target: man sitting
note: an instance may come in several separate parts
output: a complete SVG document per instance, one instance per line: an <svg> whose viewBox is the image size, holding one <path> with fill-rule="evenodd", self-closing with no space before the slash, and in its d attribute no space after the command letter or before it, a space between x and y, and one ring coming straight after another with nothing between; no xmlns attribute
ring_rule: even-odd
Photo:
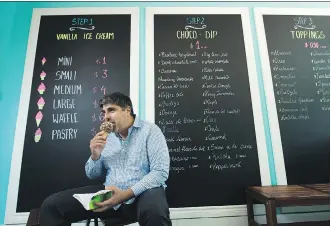
<svg viewBox="0 0 331 226"><path fill-rule="evenodd" d="M170 161L168 148L164 135L158 126L153 123L139 119L133 112L132 102L128 96L120 93L113 93L104 96L100 101L100 106L104 112L105 120L109 122L113 125L113 131L106 137L103 132L98 132L90 142L91 155L87 161L85 167L86 174L91 180L102 176L106 171L106 177L104 185L100 185L81 187L59 192L46 198L42 204L40 211L40 226L68 226L72 223L95 217L104 218L110 218L112 217L130 219L138 219L139 225L146 226L172 226L169 214L169 209L165 193L166 184L165 183L168 178ZM113 194L111 198L103 202L97 203L99 208L93 211L87 211L83 207L73 196L73 194L90 193L94 193L104 189L112 190Z"/></svg>

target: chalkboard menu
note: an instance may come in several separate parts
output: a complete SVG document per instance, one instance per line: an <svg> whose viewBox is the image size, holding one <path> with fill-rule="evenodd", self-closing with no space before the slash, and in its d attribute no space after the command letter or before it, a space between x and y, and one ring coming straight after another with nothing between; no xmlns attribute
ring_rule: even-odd
<svg viewBox="0 0 331 226"><path fill-rule="evenodd" d="M85 173L85 164L90 155L89 142L99 130L100 125L103 120L103 116L100 112L99 101L104 94L118 91L134 97L133 102L134 108L137 109L136 92L132 92L132 87L137 85L132 83L132 69L137 71L137 67L132 65L132 56L136 56L137 52L132 52L132 48L137 46L135 39L137 34L131 30L133 17L128 11L121 14L120 10L115 14L99 14L41 15L38 22L39 28L32 27L30 35L37 33L36 50L33 56L33 69L31 69L30 81L29 93L22 93L21 104L27 105L22 100L30 94L27 113L22 155L16 211L21 212L28 212L33 208L38 208L46 197L62 190L83 186L104 183L104 178L97 180L89 180Z"/></svg>
<svg viewBox="0 0 331 226"><path fill-rule="evenodd" d="M282 151L286 175L286 181L279 172L280 183L296 184L317 183L330 183L330 72L330 17L326 15L316 15L311 11L303 15L292 10L288 15L263 15L264 32L266 43L266 48L261 50L267 52L269 61L267 66L271 73L265 73L266 90L273 102L268 102L271 114L271 120L277 120L279 125L279 132L273 128L275 134L280 132L281 145L275 150L275 157L279 159Z"/></svg>
<svg viewBox="0 0 331 226"><path fill-rule="evenodd" d="M168 200L171 207L187 207L237 205L245 203L244 190L247 185L261 185L261 179L255 124L262 121L255 121L252 108L252 97L243 30L241 14L226 15L206 14L200 14L187 14L171 15L155 14L153 26L154 48L154 61L149 63L154 63L154 108L155 122L161 129L166 137L171 159L170 173L167 190Z"/></svg>

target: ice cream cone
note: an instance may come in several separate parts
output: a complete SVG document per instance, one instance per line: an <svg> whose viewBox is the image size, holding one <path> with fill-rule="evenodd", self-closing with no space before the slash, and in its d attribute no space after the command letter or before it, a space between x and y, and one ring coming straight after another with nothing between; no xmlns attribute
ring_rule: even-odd
<svg viewBox="0 0 331 226"><path fill-rule="evenodd" d="M42 83L41 83L38 88L37 91L38 89L39 94L43 94L46 89L46 86Z"/></svg>
<svg viewBox="0 0 331 226"><path fill-rule="evenodd" d="M108 132L104 131L103 130L104 134L103 132L103 137L106 139L109 134Z"/></svg>
<svg viewBox="0 0 331 226"><path fill-rule="evenodd" d="M108 135L108 134L112 132L114 127L112 123L106 121L102 123L100 127L100 131L103 131L104 132L103 135L106 139Z"/></svg>
<svg viewBox="0 0 331 226"><path fill-rule="evenodd" d="M42 110L45 104L45 100L42 98L44 97L40 97L37 103L39 111L40 110Z"/></svg>
<svg viewBox="0 0 331 226"><path fill-rule="evenodd" d="M41 111L39 111L36 115L35 117L37 125L38 128L39 126L39 125L43 117L43 115Z"/></svg>
<svg viewBox="0 0 331 226"><path fill-rule="evenodd" d="M36 120L37 126L38 128L39 126L39 125L41 121L42 120L38 119Z"/></svg>
<svg viewBox="0 0 331 226"><path fill-rule="evenodd" d="M34 139L37 144L39 141L40 141L42 133L40 129L41 128L38 128L35 133Z"/></svg>
<svg viewBox="0 0 331 226"><path fill-rule="evenodd" d="M44 56L41 61L42 63L43 66L46 62L46 58Z"/></svg>
<svg viewBox="0 0 331 226"><path fill-rule="evenodd" d="M41 80L44 80L45 76L46 78L46 74L43 70L40 75Z"/></svg>

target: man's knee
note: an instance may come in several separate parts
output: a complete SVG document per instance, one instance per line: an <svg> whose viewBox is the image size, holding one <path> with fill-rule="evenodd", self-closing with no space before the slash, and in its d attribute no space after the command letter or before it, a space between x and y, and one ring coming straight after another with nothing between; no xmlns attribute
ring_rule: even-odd
<svg viewBox="0 0 331 226"><path fill-rule="evenodd" d="M140 215L140 219L156 222L164 220L169 218L169 210L166 206L155 203L156 204L150 204L142 209Z"/></svg>
<svg viewBox="0 0 331 226"><path fill-rule="evenodd" d="M63 206L61 202L65 202L65 200L63 198L62 192L58 192L50 195L45 199L44 200L41 205L40 210L46 210L48 211L56 209L61 208L61 206Z"/></svg>
<svg viewBox="0 0 331 226"><path fill-rule="evenodd" d="M49 196L42 202L40 209L42 210L40 211L47 209L55 207L56 199L56 194L53 194Z"/></svg>
<svg viewBox="0 0 331 226"><path fill-rule="evenodd" d="M148 221L147 225L152 224L163 225L171 225L171 223L169 224L170 218L169 209L166 198L165 193L163 188L155 188L144 192L139 198L138 205L138 218L141 225L145 225Z"/></svg>

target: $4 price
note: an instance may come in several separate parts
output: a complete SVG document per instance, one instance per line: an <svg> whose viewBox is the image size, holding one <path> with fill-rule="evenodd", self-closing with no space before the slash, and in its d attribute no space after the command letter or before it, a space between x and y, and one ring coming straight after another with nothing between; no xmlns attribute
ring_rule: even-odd
<svg viewBox="0 0 331 226"><path fill-rule="evenodd" d="M104 86L103 85L100 89L101 93L102 91L105 96L106 93L106 87ZM97 87L93 87L92 92L94 93L98 92L99 89Z"/></svg>

